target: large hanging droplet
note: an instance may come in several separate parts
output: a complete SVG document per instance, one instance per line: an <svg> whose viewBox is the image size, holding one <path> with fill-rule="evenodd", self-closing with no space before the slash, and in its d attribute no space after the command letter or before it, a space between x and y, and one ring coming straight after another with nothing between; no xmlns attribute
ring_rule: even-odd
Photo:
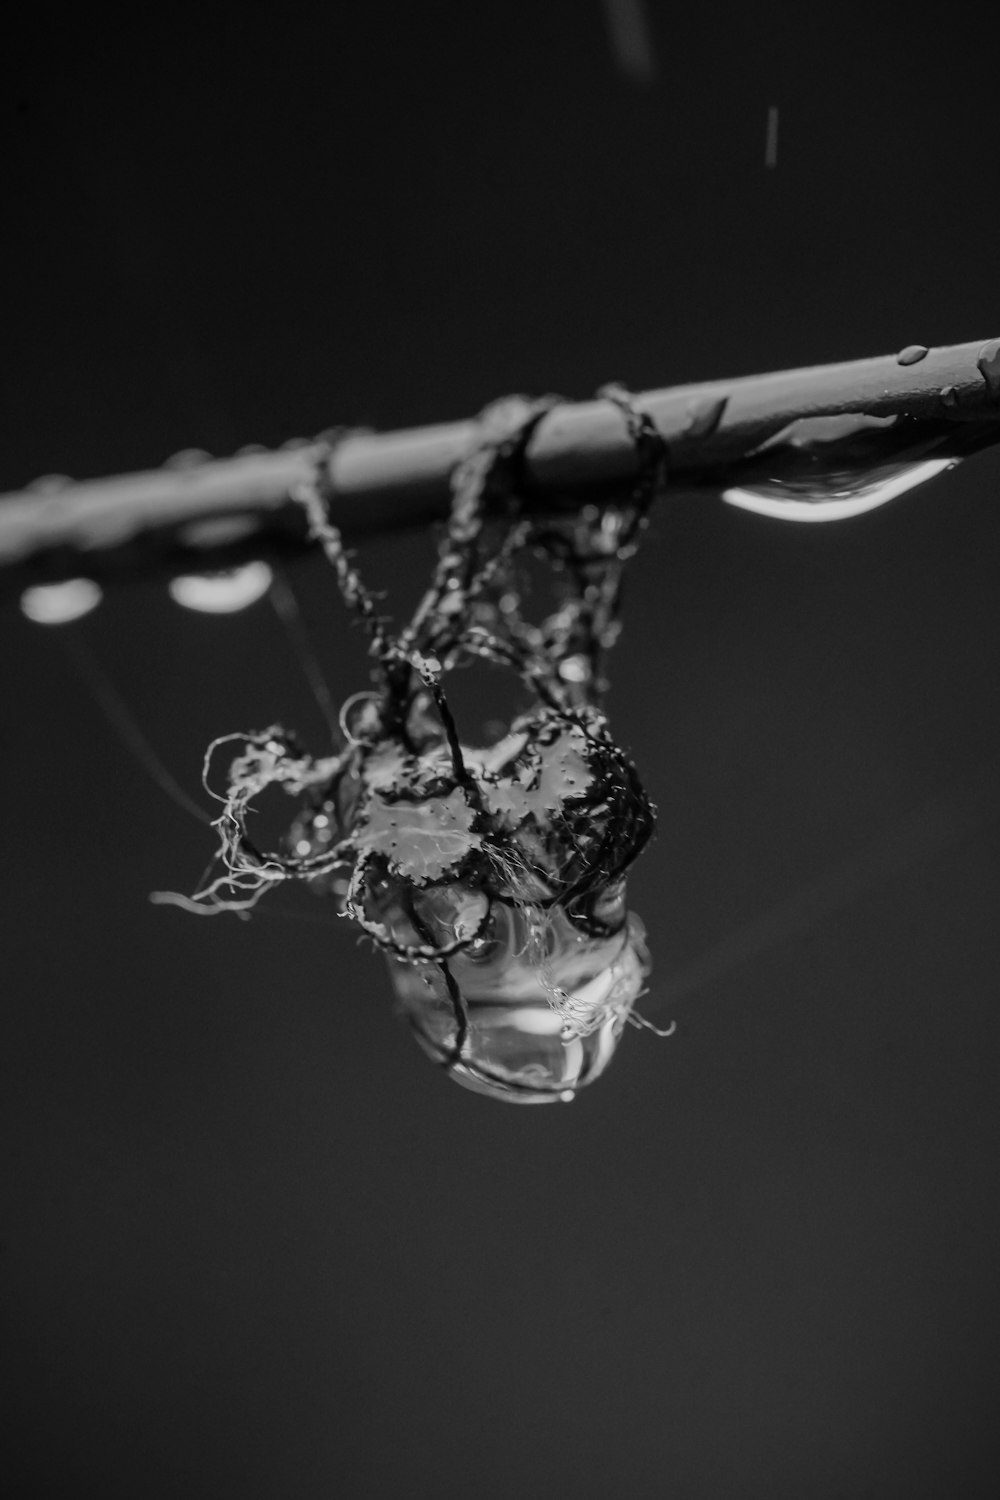
<svg viewBox="0 0 1000 1500"><path fill-rule="evenodd" d="M400 1006L424 1049L466 1088L511 1103L568 1102L607 1068L650 967L641 923L632 915L614 934L587 933L560 906L547 914L542 935L532 933L530 917L517 908L495 905L489 930L478 943L452 957L446 964L407 964L391 958L390 969ZM456 1001L465 1011L468 1025L463 1037L456 1013Z"/></svg>
<svg viewBox="0 0 1000 1500"><path fill-rule="evenodd" d="M851 518L881 506L908 490L933 478L943 471L956 465L959 460L942 458L904 465L848 480L840 478L835 484L817 480L810 484L802 480L770 480L751 487L734 487L723 492L722 498L734 506L777 519L804 522L826 522Z"/></svg>
<svg viewBox="0 0 1000 1500"><path fill-rule="evenodd" d="M746 459L732 466L729 477L736 482L723 485L722 498L734 506L777 519L804 522L823 522L846 519L874 509L956 465L961 458L984 444L984 434L956 422L847 414L797 420L766 441Z"/></svg>

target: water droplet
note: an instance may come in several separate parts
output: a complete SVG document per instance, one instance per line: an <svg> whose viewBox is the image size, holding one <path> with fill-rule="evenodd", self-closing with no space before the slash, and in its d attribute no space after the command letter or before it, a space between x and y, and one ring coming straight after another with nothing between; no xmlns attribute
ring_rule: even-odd
<svg viewBox="0 0 1000 1500"><path fill-rule="evenodd" d="M449 974L462 993L470 1023L459 1059L454 1056L457 1034L455 1014L445 978L438 965L412 966L390 959L390 970L403 1012L410 1018L419 1041L436 1061L447 1064L452 1078L471 1090L512 1103L567 1102L604 1071L612 1059L628 1015L650 969L641 924L633 917L614 935L582 938L579 929L558 906L551 914L543 963L531 938L530 924L519 910L494 903L489 938L447 960Z"/></svg>
<svg viewBox="0 0 1000 1500"><path fill-rule="evenodd" d="M879 507L910 489L928 481L956 464L951 458L938 458L900 466L887 475L876 478L865 476L831 489L779 480L764 482L751 488L737 487L725 490L721 497L730 504L758 514L784 520L806 522L826 522L850 518Z"/></svg>
<svg viewBox="0 0 1000 1500"><path fill-rule="evenodd" d="M588 681L591 675L590 663L585 656L575 655L567 658L558 665L558 674L564 681L577 684Z"/></svg>
<svg viewBox="0 0 1000 1500"><path fill-rule="evenodd" d="M26 617L36 623L53 625L70 622L84 616L97 607L103 596L98 584L88 578L76 578L53 584L33 586L24 591L20 600L20 607Z"/></svg>
<svg viewBox="0 0 1000 1500"><path fill-rule="evenodd" d="M814 522L846 519L881 506L906 491L935 477L987 440L981 432L958 431L959 424L873 417L861 412L796 420L731 469L734 481L723 490L723 498L732 505L783 520Z"/></svg>
<svg viewBox="0 0 1000 1500"><path fill-rule="evenodd" d="M947 385L940 390L939 397L943 405L947 407L952 408L957 405L957 388L953 385Z"/></svg>
<svg viewBox="0 0 1000 1500"><path fill-rule="evenodd" d="M167 585L171 597L182 606L199 612L216 613L232 613L244 609L262 597L270 586L273 576L270 567L262 561L255 561L237 568L200 574L177 576Z"/></svg>
<svg viewBox="0 0 1000 1500"><path fill-rule="evenodd" d="M55 494L71 485L73 480L67 475L53 473L41 476L30 482L26 487L31 492L43 495Z"/></svg>
<svg viewBox="0 0 1000 1500"><path fill-rule="evenodd" d="M897 363L902 366L914 365L924 359L928 352L928 347L917 344L912 344L902 349L897 355Z"/></svg>
<svg viewBox="0 0 1000 1500"><path fill-rule="evenodd" d="M197 448L189 448L177 452L166 460L163 467L171 470L184 471L200 467L205 464L212 461L212 455L205 450Z"/></svg>

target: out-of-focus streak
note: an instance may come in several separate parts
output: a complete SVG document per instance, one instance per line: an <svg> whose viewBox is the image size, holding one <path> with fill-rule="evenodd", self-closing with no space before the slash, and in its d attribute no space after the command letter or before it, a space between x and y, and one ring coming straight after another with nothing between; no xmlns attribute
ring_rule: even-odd
<svg viewBox="0 0 1000 1500"><path fill-rule="evenodd" d="M290 581L280 572L273 577L268 597L294 651L335 744L339 739L339 725L337 709L308 635L299 605Z"/></svg>
<svg viewBox="0 0 1000 1500"><path fill-rule="evenodd" d="M777 161L778 131L778 106L770 106L768 111L765 153L765 166L769 169L776 169Z"/></svg>
<svg viewBox="0 0 1000 1500"><path fill-rule="evenodd" d="M657 70L655 53L644 0L603 0L612 51L620 71L634 83L648 85L655 80Z"/></svg>
<svg viewBox="0 0 1000 1500"><path fill-rule="evenodd" d="M211 826L212 818L179 784L161 760L88 645L77 633L60 633L59 638L79 679L124 745L147 774L173 802L200 822Z"/></svg>
<svg viewBox="0 0 1000 1500"><path fill-rule="evenodd" d="M961 842L1000 817L1000 788L994 759L989 761L973 776L923 803L856 853L840 861L764 913L728 935L706 953L657 984L672 1005L706 989L760 955L808 931L828 917L887 882Z"/></svg>

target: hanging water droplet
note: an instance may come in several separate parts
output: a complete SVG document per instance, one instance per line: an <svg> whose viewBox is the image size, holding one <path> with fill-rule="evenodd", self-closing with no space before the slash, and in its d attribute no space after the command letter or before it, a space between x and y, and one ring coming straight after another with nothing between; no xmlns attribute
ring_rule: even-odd
<svg viewBox="0 0 1000 1500"><path fill-rule="evenodd" d="M511 1103L567 1102L605 1070L613 1056L632 1006L650 969L641 923L633 916L613 935L594 936L584 931L558 906L546 915L543 953L523 910L495 903L489 930L477 943L447 960L448 976L460 993L468 1015L468 1030L460 1048L455 1006L443 968L436 964L413 966L390 958L390 970L400 1005L425 1050L466 1088Z"/></svg>
<svg viewBox="0 0 1000 1500"><path fill-rule="evenodd" d="M965 455L993 438L954 423L876 417L864 414L844 414L797 420L771 438L729 472L737 482L724 486L721 497L731 505L785 521L824 522L849 518L874 509L951 468Z"/></svg>
<svg viewBox="0 0 1000 1500"><path fill-rule="evenodd" d="M84 616L97 607L103 597L101 588L97 583L87 578L75 578L56 583L31 587L24 591L20 600L20 607L26 617L36 623L52 625L71 622Z"/></svg>
<svg viewBox="0 0 1000 1500"><path fill-rule="evenodd" d="M237 568L200 574L177 576L167 585L171 597L182 606L196 611L212 613L231 613L244 609L262 597L271 585L273 575L270 567L262 561L254 561Z"/></svg>
<svg viewBox="0 0 1000 1500"><path fill-rule="evenodd" d="M566 658L559 664L558 673L563 681L575 684L581 684L590 680L591 675L591 666L589 661L584 655L576 654Z"/></svg>
<svg viewBox="0 0 1000 1500"><path fill-rule="evenodd" d="M893 472L878 478L863 477L828 490L792 481L775 480L749 488L738 487L724 491L722 498L732 505L763 515L784 520L807 522L826 522L850 518L879 507L908 490L933 478L956 464L957 460L941 458L901 466Z"/></svg>

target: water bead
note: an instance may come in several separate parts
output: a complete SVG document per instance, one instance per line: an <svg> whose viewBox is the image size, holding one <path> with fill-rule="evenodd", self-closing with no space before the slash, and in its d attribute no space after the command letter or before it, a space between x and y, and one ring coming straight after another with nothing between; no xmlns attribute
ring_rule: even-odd
<svg viewBox="0 0 1000 1500"><path fill-rule="evenodd" d="M526 1103L570 1102L583 1087L604 1073L615 1052L633 1003L641 991L650 967L641 924L633 915L614 936L586 937L560 908L552 915L548 929L553 938L543 973L532 957L527 925L521 913L503 909L499 935L482 960L472 948L448 960L448 971L463 996L469 1023L460 1047L455 1011L446 978L436 964L414 966L390 958L390 972L400 1007L425 1051L465 1088L507 1102ZM577 1025L567 1021L552 1003L552 989L562 992L578 1017Z"/></svg>
<svg viewBox="0 0 1000 1500"><path fill-rule="evenodd" d="M75 578L51 584L39 585L27 588L21 596L20 605L23 614L33 622L47 625L67 623L83 617L97 607L102 598L102 590L96 582L87 578Z"/></svg>

